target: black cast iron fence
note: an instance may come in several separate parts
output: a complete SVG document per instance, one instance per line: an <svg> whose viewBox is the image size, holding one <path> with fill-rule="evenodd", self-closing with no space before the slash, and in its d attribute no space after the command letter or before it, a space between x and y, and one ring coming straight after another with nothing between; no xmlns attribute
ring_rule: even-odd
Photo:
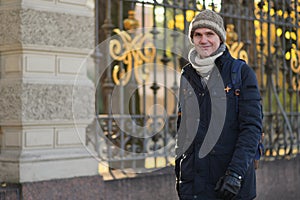
<svg viewBox="0 0 300 200"><path fill-rule="evenodd" d="M264 107L265 159L284 158L289 158L298 154L300 149L300 123L299 86L300 65L299 60L300 54L299 23L300 1L273 0L261 1L225 1L221 4L216 1L192 1L160 0L139 1L135 0L125 1L104 1L107 7L103 24L97 24L103 32L101 36L107 39L104 43L106 48L96 48L96 62L98 82L97 105L98 118L97 137L96 148L101 159L106 161L111 168L151 169L165 166L173 162L176 130L176 115L178 83L181 68L185 64L190 43L185 36L188 32L189 23L195 14L202 9L214 9L224 17L226 26L227 36L226 43L233 56L241 58L247 61L257 74L262 96L262 102ZM96 17L103 11L96 5Z"/></svg>

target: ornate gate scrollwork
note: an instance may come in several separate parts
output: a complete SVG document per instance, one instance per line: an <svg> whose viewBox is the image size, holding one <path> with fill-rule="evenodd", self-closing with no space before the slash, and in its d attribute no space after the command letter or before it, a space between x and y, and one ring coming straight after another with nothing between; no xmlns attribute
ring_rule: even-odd
<svg viewBox="0 0 300 200"><path fill-rule="evenodd" d="M122 41L117 40L119 39L114 39L110 41L110 54L113 59L123 62L126 68L122 69L120 66L114 67L113 72L113 79L116 85L120 85L120 78L122 78L122 84L125 85L128 83L132 75L131 71L134 71L135 78L138 84L142 84L143 80L146 80L150 73L145 70L142 70L141 67L144 63L152 63L156 54L156 49L151 41L147 41L149 35L147 34L140 33L135 36L125 31L121 31L118 29L114 29L114 32L120 37ZM134 38L131 37L134 36Z"/></svg>
<svg viewBox="0 0 300 200"><path fill-rule="evenodd" d="M234 30L234 24L228 24L226 27L227 37L226 42L228 45L229 50L231 54L233 57L242 59L248 62L248 54L245 50L241 49L244 47L244 43L238 41L238 36L236 32Z"/></svg>

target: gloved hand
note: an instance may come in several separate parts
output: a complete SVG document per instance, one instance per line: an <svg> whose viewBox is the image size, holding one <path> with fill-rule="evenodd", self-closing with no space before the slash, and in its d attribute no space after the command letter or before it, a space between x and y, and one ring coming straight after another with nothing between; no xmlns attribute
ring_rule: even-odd
<svg viewBox="0 0 300 200"><path fill-rule="evenodd" d="M239 175L233 172L226 172L225 176L221 177L217 183L215 189L215 190L217 193L217 197L226 200L232 200L238 193L241 187L241 183L242 179Z"/></svg>

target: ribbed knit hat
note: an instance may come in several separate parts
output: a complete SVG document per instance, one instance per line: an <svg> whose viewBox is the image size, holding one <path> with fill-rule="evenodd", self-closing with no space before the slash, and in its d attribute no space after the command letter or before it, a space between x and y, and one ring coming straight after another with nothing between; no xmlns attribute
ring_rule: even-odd
<svg viewBox="0 0 300 200"><path fill-rule="evenodd" d="M215 12L211 10L203 10L198 14L196 15L190 24L189 29L189 34L191 42L193 43L193 37L194 31L198 28L208 28L212 30L219 36L223 43L224 42L226 41L226 32L224 26L223 19L220 15Z"/></svg>

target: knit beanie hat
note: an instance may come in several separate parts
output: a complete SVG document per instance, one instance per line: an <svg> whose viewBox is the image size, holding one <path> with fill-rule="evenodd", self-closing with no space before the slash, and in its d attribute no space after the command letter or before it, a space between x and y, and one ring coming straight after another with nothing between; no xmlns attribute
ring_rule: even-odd
<svg viewBox="0 0 300 200"><path fill-rule="evenodd" d="M191 43L193 43L193 37L194 31L198 28L207 28L213 30L220 38L222 42L225 42L226 40L226 32L224 26L223 19L220 15L215 12L211 10L203 10L198 14L196 15L190 24L189 29L189 34Z"/></svg>

